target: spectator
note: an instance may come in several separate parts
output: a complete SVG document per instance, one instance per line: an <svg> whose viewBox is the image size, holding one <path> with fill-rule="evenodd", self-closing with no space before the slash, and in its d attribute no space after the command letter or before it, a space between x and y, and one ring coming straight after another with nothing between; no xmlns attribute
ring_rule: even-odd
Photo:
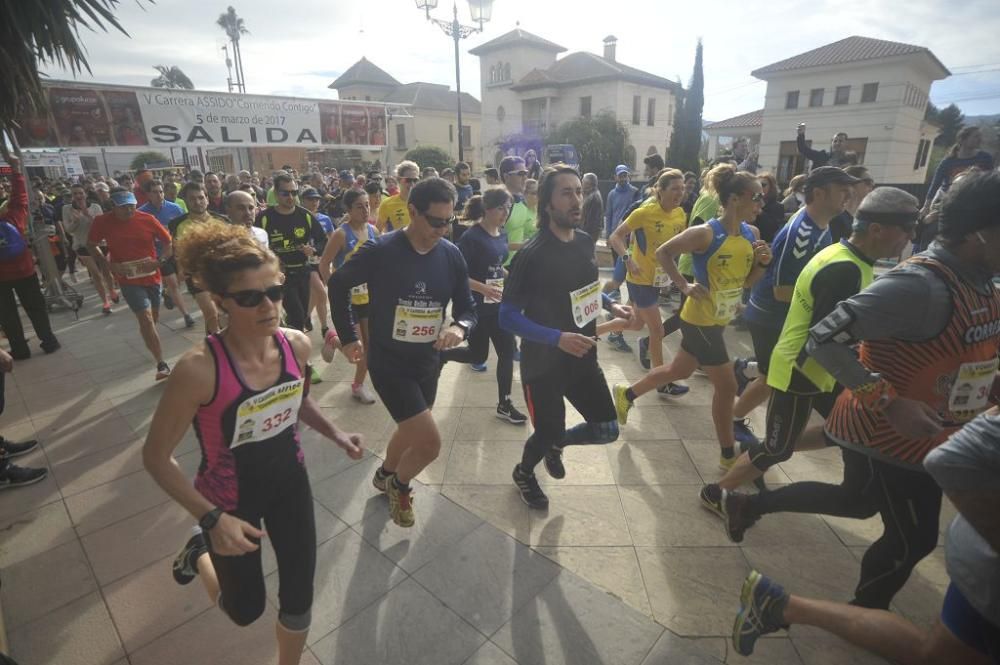
<svg viewBox="0 0 1000 665"><path fill-rule="evenodd" d="M636 198L637 202L641 202L652 195L652 191L655 186L659 174L665 167L665 163L662 156L656 153L644 157L644 177L647 178L647 183L639 191Z"/></svg>
<svg viewBox="0 0 1000 665"><path fill-rule="evenodd" d="M431 166L429 166L424 168L421 172L421 180L425 180L427 179L440 177L439 176L437 169Z"/></svg>
<svg viewBox="0 0 1000 665"><path fill-rule="evenodd" d="M502 184L500 178L499 171L495 168L490 168L485 169L484 173L487 183L487 187L497 186Z"/></svg>
<svg viewBox="0 0 1000 665"><path fill-rule="evenodd" d="M598 187L598 179L595 173L588 173L583 176L582 182L584 198L582 206L582 229L590 235L595 241L600 238L603 224L603 198Z"/></svg>
<svg viewBox="0 0 1000 665"><path fill-rule="evenodd" d="M862 181L852 186L852 192L850 198L845 205L845 209L831 220L829 228L831 233L832 242L837 243L843 238L849 238L852 233L854 222L854 217L861 202L874 188L874 180L866 167L858 165L845 167L844 171L853 177Z"/></svg>
<svg viewBox="0 0 1000 665"><path fill-rule="evenodd" d="M616 185L609 193L604 213L606 237L610 237L614 231L623 219L626 213L638 197L639 191L636 187L630 184L630 174L628 166L621 164L615 168Z"/></svg>
<svg viewBox="0 0 1000 665"><path fill-rule="evenodd" d="M857 163L857 154L847 151L848 135L844 132L837 132L831 140L830 151L820 150L815 150L807 146L805 137L806 127L805 123L799 123L797 130L797 145L799 153L812 162L812 169L827 165L839 167L843 167Z"/></svg>
<svg viewBox="0 0 1000 665"><path fill-rule="evenodd" d="M948 154L939 164L935 172L926 196L923 212L927 213L939 189L948 190L956 175L963 172L973 166L985 171L993 170L994 166L993 158L990 154L979 149L982 143L982 133L980 128L976 126L965 126L958 132L955 145L953 145Z"/></svg>
<svg viewBox="0 0 1000 665"><path fill-rule="evenodd" d="M807 176L806 174L800 174L793 177L789 183L789 185L784 192L784 198L781 202L786 215L792 215L805 203L804 187Z"/></svg>
<svg viewBox="0 0 1000 665"><path fill-rule="evenodd" d="M775 235L785 223L785 213L783 205L778 199L778 187L775 177L769 172L758 174L758 179L761 185L764 198L761 211L753 223L758 229L762 240L771 243Z"/></svg>
<svg viewBox="0 0 1000 665"><path fill-rule="evenodd" d="M532 149L528 149L525 154L524 159L526 167L528 171L528 178L536 180L539 180L541 175L541 166L538 160L536 152Z"/></svg>
<svg viewBox="0 0 1000 665"><path fill-rule="evenodd" d="M38 447L38 441L32 440L18 443L6 440L0 435L0 487L7 488L29 485L41 481L46 477L48 472L47 468L26 468L17 466L10 462L11 458L26 454ZM0 414L4 412L5 402L4 396L5 384L5 374L13 372L14 367L14 358L4 350L0 349ZM0 653L0 663L4 660Z"/></svg>
<svg viewBox="0 0 1000 665"><path fill-rule="evenodd" d="M454 169L454 183L457 195L455 207L455 211L464 209L465 204L473 195L474 191L470 181L471 175L471 170L468 164L464 162L458 162Z"/></svg>
<svg viewBox="0 0 1000 665"><path fill-rule="evenodd" d="M681 206L689 217L699 194L699 183L697 175L690 171L684 173L685 189L685 194Z"/></svg>

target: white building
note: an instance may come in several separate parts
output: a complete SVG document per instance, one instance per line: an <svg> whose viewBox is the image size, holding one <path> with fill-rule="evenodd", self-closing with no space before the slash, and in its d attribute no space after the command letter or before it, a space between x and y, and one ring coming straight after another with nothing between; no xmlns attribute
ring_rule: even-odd
<svg viewBox="0 0 1000 665"><path fill-rule="evenodd" d="M503 155L500 145L509 137L520 135L540 139L565 121L611 111L629 130L628 162L635 169L638 157L656 152L665 154L670 139L677 98L683 92L679 84L616 61L616 39L610 36L605 39L603 57L587 52L574 52L557 59L557 54L565 52L565 48L523 30L517 28L468 52L480 58L482 113L482 163L498 164Z"/></svg>
<svg viewBox="0 0 1000 665"><path fill-rule="evenodd" d="M407 105L407 113L393 116L391 106L387 130L388 167L398 163L409 149L419 146L429 145L441 148L457 162L459 133L456 128L458 99L457 94L445 85L421 82L403 84L363 57L328 86L337 91L339 99L375 101ZM483 163L477 160L480 141L480 102L464 91L462 97L462 132L464 158L478 171Z"/></svg>
<svg viewBox="0 0 1000 665"><path fill-rule="evenodd" d="M939 128L923 120L932 83L951 74L929 49L925 47L857 36L853 36L754 70L752 75L767 82L764 109L710 124L704 128L709 137L709 157L714 156L722 138L746 136L753 147L759 145L759 163L762 169L774 172L782 183L805 170L805 160L797 153L796 128L799 123L807 123L807 140L814 148L828 150L831 137L838 132L846 132L849 138L848 149L855 152L879 184L915 184L924 182L928 155Z"/></svg>

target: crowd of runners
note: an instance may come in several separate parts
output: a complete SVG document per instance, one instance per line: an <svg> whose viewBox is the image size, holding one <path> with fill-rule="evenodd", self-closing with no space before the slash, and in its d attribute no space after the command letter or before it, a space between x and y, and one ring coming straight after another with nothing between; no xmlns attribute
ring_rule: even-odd
<svg viewBox="0 0 1000 665"><path fill-rule="evenodd" d="M359 459L366 434L345 432L325 416L309 394L322 377L312 365L314 343L324 361L355 364L351 397L370 409L380 401L397 425L371 485L386 497L392 522L405 529L420 520L411 481L437 459L443 441L433 411L441 369L451 361L485 372L495 363L498 419L526 429L522 456L511 471L514 490L531 509L546 510L550 502L537 479L539 464L556 481L574 472L562 460L566 446L607 444L617 440L639 398L649 393L683 406L689 377L699 371L712 383L712 418L719 445L720 478L690 497L718 516L727 537L738 544L764 515L785 511L882 520L883 534L865 551L854 596L849 605L803 598L753 570L743 585L732 638L737 652L748 656L760 636L800 623L820 626L896 662L1000 663L1000 503L1000 385L997 381L1000 322L1000 174L981 160L937 183L934 209L899 188L875 185L866 169L841 158L844 139L838 134L813 168L781 198L774 178L735 156L723 157L700 175L669 168L657 154L646 158L646 183L634 187L623 164L605 201L591 176L557 163L532 178L534 165L509 155L482 185L462 162L441 175L404 160L391 176L282 169L263 182L247 171L231 176L191 171L181 180L144 173L133 181L76 183L65 193L53 225L92 280L105 316L124 298L156 369L150 381L167 379L143 452L147 471L192 517L192 535L172 565L179 585L200 579L213 601L239 626L254 622L266 609L260 545L265 529L276 554L280 584L277 637L282 665L298 662L310 626L316 539L310 487L299 439L300 421ZM946 538L950 583L938 624L924 631L891 612L889 606L918 563L938 546L942 491L960 512ZM24 253L0 256L0 305L12 356L0 353L0 370L31 355L10 296L15 291L47 353L60 348L34 294L40 284ZM761 476L799 451L837 446L843 458L842 483L799 482L769 490ZM171 367L165 362L157 331L162 304L191 329L200 315L207 336ZM608 385L599 355L632 350L621 333L641 330L636 361L647 373L633 384ZM37 444L0 441L5 487L40 481L45 469L22 469L8 461ZM192 425L204 456L193 486L171 455ZM24 177L16 169L1 218L23 233L27 207ZM876 261L903 256L932 211L936 241L876 278ZM753 358L734 358L726 345L737 322L751 334ZM600 234L614 255L614 271L602 284L597 257ZM766 407L766 429L758 438L747 417ZM516 364L528 414L512 403ZM669 358L663 340L680 331L679 349ZM584 421L567 428L566 402ZM675 294L681 298L676 312L662 313Z"/></svg>

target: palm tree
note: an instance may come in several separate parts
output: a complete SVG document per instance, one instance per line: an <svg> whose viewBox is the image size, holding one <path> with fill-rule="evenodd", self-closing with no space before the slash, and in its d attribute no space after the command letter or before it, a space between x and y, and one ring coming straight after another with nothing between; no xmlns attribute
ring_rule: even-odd
<svg viewBox="0 0 1000 665"><path fill-rule="evenodd" d="M194 84L180 68L176 66L155 65L154 68L161 74L151 81L151 85L158 88L179 89L183 89L190 90L194 89Z"/></svg>
<svg viewBox="0 0 1000 665"><path fill-rule="evenodd" d="M240 46L240 40L242 35L249 34L249 30L246 28L244 20L238 16L233 6L229 6L226 12L220 15L217 20L217 25L226 32L233 46L237 78L237 89L244 93L246 92L241 51Z"/></svg>
<svg viewBox="0 0 1000 665"><path fill-rule="evenodd" d="M15 146L13 130L17 125L17 119L42 114L47 104L39 73L39 64L47 64L67 68L75 75L90 70L79 36L79 27L107 32L109 26L129 36L113 14L120 0L33 0L29 2L0 2L0 42L2 49L3 75L0 79L0 146L7 136Z"/></svg>

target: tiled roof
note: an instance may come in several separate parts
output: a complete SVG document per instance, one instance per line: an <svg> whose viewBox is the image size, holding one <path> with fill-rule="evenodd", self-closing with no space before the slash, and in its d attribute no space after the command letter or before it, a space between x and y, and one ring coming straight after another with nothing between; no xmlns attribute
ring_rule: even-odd
<svg viewBox="0 0 1000 665"><path fill-rule="evenodd" d="M416 82L399 86L380 101L406 104L410 104L416 109L454 111L457 107L456 93L444 85L421 82ZM481 102L467 93L462 92L462 111L470 113L481 113Z"/></svg>
<svg viewBox="0 0 1000 665"><path fill-rule="evenodd" d="M545 70L533 70L510 88L515 91L550 85L564 86L599 80L619 79L656 87L673 89L676 93L680 91L680 86L675 82L588 52L575 52L558 60Z"/></svg>
<svg viewBox="0 0 1000 665"><path fill-rule="evenodd" d="M557 53L567 51L564 47L521 29L518 27L503 35L469 50L468 52L473 55L480 55L496 49L517 44L523 44L533 46Z"/></svg>
<svg viewBox="0 0 1000 665"><path fill-rule="evenodd" d="M763 109L729 118L724 120L708 123L704 127L704 129L723 129L760 128L762 125Z"/></svg>
<svg viewBox="0 0 1000 665"><path fill-rule="evenodd" d="M750 72L755 77L787 71L823 66L833 65L905 55L927 53L947 74L947 70L928 48L920 46L859 36L852 36L841 40L766 66Z"/></svg>
<svg viewBox="0 0 1000 665"><path fill-rule="evenodd" d="M331 89L337 89L354 84L373 84L389 86L400 86L399 82L386 72L363 57L327 87Z"/></svg>

